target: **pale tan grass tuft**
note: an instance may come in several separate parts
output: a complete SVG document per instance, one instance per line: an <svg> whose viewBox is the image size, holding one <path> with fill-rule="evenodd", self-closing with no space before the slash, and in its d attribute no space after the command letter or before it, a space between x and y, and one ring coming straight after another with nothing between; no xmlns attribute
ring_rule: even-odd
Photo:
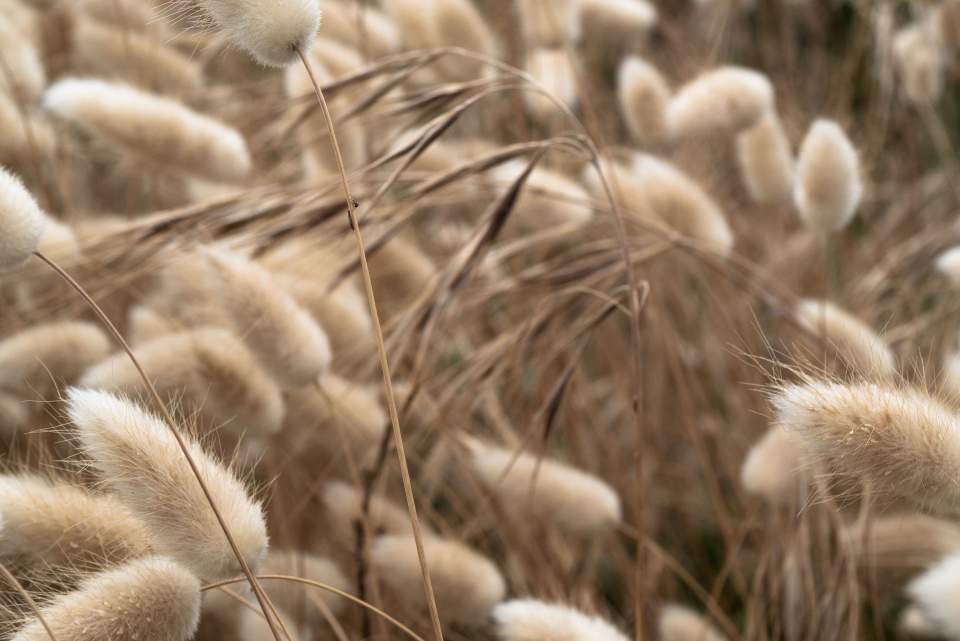
<svg viewBox="0 0 960 641"><path fill-rule="evenodd" d="M353 545L356 535L356 528L364 519L364 492L346 483L338 481L330 481L325 487L323 493L323 502L328 514L334 538L343 545ZM412 529L406 510L383 497L374 495L370 497L369 505L366 514L370 531L376 536L386 534L412 536ZM425 523L421 523L421 530L428 536L434 536L433 532Z"/></svg>
<svg viewBox="0 0 960 641"><path fill-rule="evenodd" d="M763 73L740 67L722 67L704 73L679 89L670 102L667 113L667 118L672 135L682 139L695 139L716 134L733 135L756 124L762 116L774 108L774 90L769 80Z"/></svg>
<svg viewBox="0 0 960 641"><path fill-rule="evenodd" d="M561 47L579 40L580 34L579 8L577 0L514 0L523 34L528 47Z"/></svg>
<svg viewBox="0 0 960 641"><path fill-rule="evenodd" d="M34 45L26 34L19 30L16 25L0 17L0 94L9 96L22 105L31 105L37 101L46 83L46 76L43 64Z"/></svg>
<svg viewBox="0 0 960 641"><path fill-rule="evenodd" d="M860 562L877 574L882 583L898 583L912 574L929 568L948 555L960 553L960 523L920 514L898 514L889 516L879 516L865 522L848 525L841 532L842 539L859 551Z"/></svg>
<svg viewBox="0 0 960 641"><path fill-rule="evenodd" d="M570 54L564 48L538 48L528 54L525 65L525 70L551 95L568 107L574 107L578 101L576 71ZM553 101L540 93L531 89L524 93L524 100L532 116L539 121L548 122L557 112L557 107Z"/></svg>
<svg viewBox="0 0 960 641"><path fill-rule="evenodd" d="M36 202L18 178L0 167L0 272L14 270L25 264L36 249L43 233L45 217Z"/></svg>
<svg viewBox="0 0 960 641"><path fill-rule="evenodd" d="M776 204L790 202L794 180L794 161L789 141L777 115L771 111L760 118L758 122L738 135L736 141L737 161L746 188L753 201L760 204Z"/></svg>
<svg viewBox="0 0 960 641"><path fill-rule="evenodd" d="M889 346L863 321L829 301L808 299L800 301L796 308L796 320L810 332L819 336L835 349L849 366L856 378L876 381L893 380L897 374L895 358Z"/></svg>
<svg viewBox="0 0 960 641"><path fill-rule="evenodd" d="M804 465L800 452L800 444L796 437L782 427L774 426L756 443L751 447L741 469L741 483L748 492L761 497L774 504L781 505L794 505L798 503L804 483Z"/></svg>
<svg viewBox="0 0 960 641"><path fill-rule="evenodd" d="M652 29L656 26L658 19L658 11L654 5L646 0L578 0L581 27L585 41L594 40L598 43L608 43L612 41L630 45L634 44L636 40L643 38Z"/></svg>
<svg viewBox="0 0 960 641"><path fill-rule="evenodd" d="M942 634L950 638L960 638L960 610L956 607L960 598L960 554L955 554L945 559L909 584L908 592L924 613Z"/></svg>
<svg viewBox="0 0 960 641"><path fill-rule="evenodd" d="M617 86L620 110L631 133L639 143L657 143L668 139L669 135L667 112L672 93L667 81L653 65L636 56L624 58L619 69Z"/></svg>
<svg viewBox="0 0 960 641"><path fill-rule="evenodd" d="M856 212L863 195L860 163L857 152L841 128L834 122L822 119L815 121L808 131L800 147L797 160L797 177L794 190L794 201L802 219L813 230L821 234L839 231L847 226Z"/></svg>
<svg viewBox="0 0 960 641"><path fill-rule="evenodd" d="M507 222L505 231L513 233L531 233L563 225L572 228L583 226L591 220L593 213L588 193L579 183L561 173L545 167L536 167L530 174ZM500 191L504 190L524 172L527 162L519 158L501 164L491 170L490 176Z"/></svg>
<svg viewBox="0 0 960 641"><path fill-rule="evenodd" d="M947 61L940 43L933 32L935 28L929 21L924 20L900 30L894 39L893 50L898 70L903 81L903 90L907 97L913 102L925 105L932 103L939 99L944 89L946 67Z"/></svg>
<svg viewBox="0 0 960 641"><path fill-rule="evenodd" d="M554 604L532 599L519 599L502 603L495 608L493 614L497 637L502 641L556 641L560 639L588 639L592 641L628 641L626 637L610 623L598 617L588 615L567 605Z"/></svg>
<svg viewBox="0 0 960 641"><path fill-rule="evenodd" d="M674 604L668 604L661 608L658 624L659 641L724 641L724 637L701 615L686 607Z"/></svg>
<svg viewBox="0 0 960 641"><path fill-rule="evenodd" d="M457 47L495 58L499 49L493 33L472 0L433 0L432 21L438 45ZM439 61L439 70L442 76L454 81L465 81L479 77L483 71L483 62L460 56L449 56Z"/></svg>

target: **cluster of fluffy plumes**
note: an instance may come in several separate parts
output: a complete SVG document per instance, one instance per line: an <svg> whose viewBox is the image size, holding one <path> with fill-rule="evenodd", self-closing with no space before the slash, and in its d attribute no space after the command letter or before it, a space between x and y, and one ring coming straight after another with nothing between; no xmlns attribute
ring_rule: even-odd
<svg viewBox="0 0 960 641"><path fill-rule="evenodd" d="M954 0L948 0L935 6L925 8L910 22L890 34L892 54L899 77L902 92L912 103L929 106L942 96L952 62L960 45L960 4ZM893 21L893 16L884 16L883 20L878 21L878 35L883 36L889 35L880 29Z"/></svg>

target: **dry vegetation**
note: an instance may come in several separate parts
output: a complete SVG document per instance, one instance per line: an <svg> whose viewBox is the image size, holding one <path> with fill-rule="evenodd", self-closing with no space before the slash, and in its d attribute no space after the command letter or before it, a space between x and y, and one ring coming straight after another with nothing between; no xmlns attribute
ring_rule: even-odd
<svg viewBox="0 0 960 641"><path fill-rule="evenodd" d="M6 463L0 481L0 636L18 641L347 641L405 639L420 641L832 641L960 637L960 345L958 188L960 0L0 0L0 434Z"/></svg>

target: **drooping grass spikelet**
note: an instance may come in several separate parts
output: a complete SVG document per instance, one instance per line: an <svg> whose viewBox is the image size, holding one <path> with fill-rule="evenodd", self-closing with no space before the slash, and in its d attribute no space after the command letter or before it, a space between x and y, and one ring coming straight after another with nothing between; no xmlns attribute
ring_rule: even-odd
<svg viewBox="0 0 960 641"><path fill-rule="evenodd" d="M532 599L518 599L502 603L495 608L493 614L497 637L502 641L554 641L558 639L588 639L592 641L627 641L627 637L618 630L610 623L598 617L588 615L567 605L554 604Z"/></svg>
<svg viewBox="0 0 960 641"><path fill-rule="evenodd" d="M240 567L209 504L168 426L132 403L105 392L72 388L67 393L69 417L78 430L79 449L99 474L104 487L118 498L149 527L157 550L176 559L206 581L229 578L240 574ZM218 463L195 442L187 439L188 449L247 563L256 568L266 551L267 537L263 512L232 472Z"/></svg>
<svg viewBox="0 0 960 641"><path fill-rule="evenodd" d="M796 308L796 317L799 323L812 333L823 338L847 362L855 376L875 381L890 380L897 376L895 357L888 345L864 322L829 301L807 299L801 301Z"/></svg>
<svg viewBox="0 0 960 641"><path fill-rule="evenodd" d="M234 433L268 434L277 432L282 425L284 406L282 394L273 380L262 371L254 356L239 339L224 329L205 329L172 334L142 343L133 351L141 365L153 379L155 388L164 398L181 403L185 413L197 412L206 417L213 427L223 427ZM138 371L125 353L118 353L87 370L79 382L80 386L110 391L127 396L134 396L148 404L150 395Z"/></svg>
<svg viewBox="0 0 960 641"><path fill-rule="evenodd" d="M854 215L863 195L860 164L857 152L841 128L835 122L821 119L813 123L800 147L797 160L797 175L794 190L794 201L802 219L813 230L822 234L839 231L847 225Z"/></svg>
<svg viewBox="0 0 960 641"><path fill-rule="evenodd" d="M579 40L580 34L579 8L576 0L515 0L517 10L524 37L529 48L544 47L555 47L560 48Z"/></svg>
<svg viewBox="0 0 960 641"><path fill-rule="evenodd" d="M960 465L960 418L953 411L921 391L910 388L897 388L868 383L845 385L837 383L813 381L805 384L784 385L772 398L777 422L799 439L811 460L839 477L869 483L871 489L881 500L891 497L902 499L918 506L945 513L960 513L960 485L954 472Z"/></svg>
<svg viewBox="0 0 960 641"><path fill-rule="evenodd" d="M495 605L503 599L506 593L506 584L498 569L491 561L459 542L428 537L424 542L427 563L432 579L440 615L448 621L466 624L479 624L488 616ZM424 600L420 589L421 575L414 537L410 536L386 535L376 539L371 546L369 555L371 566L391 593L402 601L420 605Z"/></svg>
<svg viewBox="0 0 960 641"><path fill-rule="evenodd" d="M952 286L956 287L960 287L960 246L956 246L948 249L941 253L937 258L935 264L936 269L947 278Z"/></svg>
<svg viewBox="0 0 960 641"><path fill-rule="evenodd" d="M158 167L167 172L197 176L216 181L238 181L249 173L252 163L245 141L237 131L214 119L200 114L173 100L141 91L125 85L98 80L68 78L59 81L48 89L44 97L44 106L56 115L146 163Z"/></svg>
<svg viewBox="0 0 960 641"><path fill-rule="evenodd" d="M908 592L922 610L936 626L942 634L950 638L960 638L960 609L956 608L960 597L960 553L948 557L909 584Z"/></svg>
<svg viewBox="0 0 960 641"><path fill-rule="evenodd" d="M799 448L799 443L794 435L779 426L774 426L756 443L751 447L741 469L741 483L748 492L759 496L774 504L790 505L797 503L803 483L803 463Z"/></svg>
<svg viewBox="0 0 960 641"><path fill-rule="evenodd" d="M669 136L667 117L667 111L671 98L671 89L661 73L653 66L637 56L631 56L624 59L620 66L617 85L620 110L631 133L636 140L642 143L653 143L665 141Z"/></svg>
<svg viewBox="0 0 960 641"><path fill-rule="evenodd" d="M576 77L576 72L568 51L562 48L541 48L533 51L527 57L525 70L550 94L568 107L574 107L578 100ZM550 117L557 113L558 107L549 99L532 88L524 93L524 100L533 117L540 121L549 121Z"/></svg>
<svg viewBox="0 0 960 641"><path fill-rule="evenodd" d="M192 637L198 625L201 595L199 580L183 567L164 557L149 557L126 564L90 577L76 590L57 597L42 609L43 617L58 641L101 641L127 639L143 641L186 641ZM13 637L13 641L49 641L48 633L37 619L28 624Z"/></svg>
<svg viewBox="0 0 960 641"><path fill-rule="evenodd" d="M722 67L707 72L694 79L679 89L672 99L668 108L667 117L671 133L678 138L697 138L716 134L733 135L756 124L762 116L774 107L774 90L769 80L763 73L740 67Z"/></svg>
<svg viewBox="0 0 960 641"><path fill-rule="evenodd" d="M789 202L792 192L794 180L794 161L789 141L777 115L771 111L764 115L751 127L740 133L736 138L737 161L745 185L750 196L757 204L768 204Z"/></svg>
<svg viewBox="0 0 960 641"><path fill-rule="evenodd" d="M3 535L0 539L0 554L32 567L42 566L63 572L88 572L148 555L152 550L149 530L113 496L96 495L63 481L55 481L32 475L8 475L0 475L0 512L3 516Z"/></svg>
<svg viewBox="0 0 960 641"><path fill-rule="evenodd" d="M724 637L701 615L686 607L674 604L668 604L661 609L658 623L659 641L724 641Z"/></svg>
<svg viewBox="0 0 960 641"><path fill-rule="evenodd" d="M59 383L75 383L86 369L107 356L111 349L111 342L98 325L83 321L59 321L34 326L14 334L0 342L0 389L15 392L23 398L52 397Z"/></svg>
<svg viewBox="0 0 960 641"><path fill-rule="evenodd" d="M9 271L20 267L29 260L32 253L36 250L44 229L44 216L33 197L18 178L0 167L0 272Z"/></svg>
<svg viewBox="0 0 960 641"><path fill-rule="evenodd" d="M620 520L622 515L619 496L613 488L597 477L560 462L547 459L540 460L535 456L525 453L515 456L515 452L489 445L474 438L465 441L469 453L471 469L483 486L497 495L505 508L527 518L532 514L544 522L549 523L572 535L584 537L594 537L610 531Z"/></svg>

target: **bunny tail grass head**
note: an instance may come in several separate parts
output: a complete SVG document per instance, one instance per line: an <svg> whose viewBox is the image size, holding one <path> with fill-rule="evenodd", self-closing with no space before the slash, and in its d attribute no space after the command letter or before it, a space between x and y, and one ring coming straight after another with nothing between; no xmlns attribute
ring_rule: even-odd
<svg viewBox="0 0 960 641"><path fill-rule="evenodd" d="M18 393L25 398L35 398L38 394L45 398L53 397L60 380L69 384L76 382L86 369L107 356L111 348L110 340L97 324L83 321L57 321L33 326L0 341L0 388Z"/></svg>
<svg viewBox="0 0 960 641"><path fill-rule="evenodd" d="M913 599L941 634L949 638L960 638L960 608L956 607L960 599L960 553L948 557L910 583L907 591Z"/></svg>
<svg viewBox="0 0 960 641"><path fill-rule="evenodd" d="M296 61L296 49L307 50L320 27L321 13L318 0L187 0L188 4L195 6L203 11L227 37L233 43L250 54L260 63L266 66L285 66Z"/></svg>
<svg viewBox="0 0 960 641"><path fill-rule="evenodd" d="M561 103L572 109L578 101L576 73L574 64L567 50L562 48L540 48L532 51L527 57L525 69L544 89ZM558 113L558 108L553 101L540 93L532 89L523 93L525 103L532 116L539 121L548 122L552 116Z"/></svg>
<svg viewBox="0 0 960 641"><path fill-rule="evenodd" d="M495 56L497 52L497 43L490 28L472 0L434 0L432 8L432 23L439 45L459 47L489 56ZM440 61L440 71L447 79L464 81L478 77L483 69L483 63L454 55Z"/></svg>
<svg viewBox="0 0 960 641"><path fill-rule="evenodd" d="M126 85L91 79L66 78L51 86L44 95L44 105L46 109L95 137L103 139L118 149L165 171L225 182L240 180L250 172L252 163L245 140L236 130L214 119L196 112L176 101L138 90Z"/></svg>
<svg viewBox="0 0 960 641"><path fill-rule="evenodd" d="M491 446L476 439L469 439L465 441L469 454L471 467L480 482L499 497L505 508L514 511L519 515L535 514L539 518L574 536L591 537L610 531L621 519L621 503L616 491L601 479L570 466L523 453L518 456L512 451Z"/></svg>
<svg viewBox="0 0 960 641"><path fill-rule="evenodd" d="M580 39L579 5L577 0L514 0L525 39L528 47L548 47L561 48Z"/></svg>
<svg viewBox="0 0 960 641"><path fill-rule="evenodd" d="M813 123L802 142L797 159L797 174L794 189L794 201L801 217L812 230L822 234L839 231L849 223L854 215L863 195L860 164L857 152L839 125L832 121L821 119Z"/></svg>
<svg viewBox="0 0 960 641"><path fill-rule="evenodd" d="M365 517L363 506L364 495L362 490L340 481L331 481L325 487L323 493L323 502L327 512L333 533L339 543L352 546L355 540L355 528ZM382 496L371 496L366 515L370 531L377 535L387 534L412 535L412 528L407 511ZM431 529L426 523L420 523L421 531L430 536L434 535Z"/></svg>
<svg viewBox="0 0 960 641"><path fill-rule="evenodd" d="M0 95L6 95L22 105L33 104L42 92L47 80L42 61L29 36L11 22L7 22L5 14L0 17L0 57L3 61L3 71L0 75Z"/></svg>
<svg viewBox="0 0 960 641"><path fill-rule="evenodd" d="M188 641L196 631L199 619L201 595L199 579L168 558L148 557L93 576L83 582L78 589L55 598L42 608L41 614L58 641L99 641L129 639L141 641ZM13 637L14 641L48 641L50 637L38 619L26 625Z"/></svg>
<svg viewBox="0 0 960 641"><path fill-rule="evenodd" d="M781 427L775 426L768 431L749 451L741 469L741 483L748 492L761 497L774 504L794 505L800 496L803 483L803 463L796 437Z"/></svg>
<svg viewBox="0 0 960 641"><path fill-rule="evenodd" d="M3 535L0 541L0 556L17 558L31 567L43 566L54 570L88 572L150 554L152 548L148 529L114 497L96 495L64 482L57 482L37 476L0 475L0 512L3 516Z"/></svg>
<svg viewBox="0 0 960 641"><path fill-rule="evenodd" d="M738 135L736 141L737 161L744 183L751 198L759 204L767 204L788 202L792 192L794 177L794 162L789 141L778 117L771 111L762 116L758 122Z"/></svg>
<svg viewBox="0 0 960 641"><path fill-rule="evenodd" d="M893 498L942 513L960 513L960 485L956 474L960 461L960 418L948 408L920 390L865 383L847 385L829 382L810 381L804 384L785 385L775 392L771 401L776 411L776 422L796 436L805 449L811 463L818 464L839 480L851 479L869 484L871 491L882 500Z"/></svg>
<svg viewBox="0 0 960 641"><path fill-rule="evenodd" d="M481 623L490 613L494 606L503 599L506 593L506 584L498 569L491 561L464 545L454 541L427 538L423 543L440 613L447 621L468 624ZM414 537L405 535L386 535L376 539L370 547L370 564L385 585L396 598L418 604L422 603L423 597L420 587L422 578Z"/></svg>
<svg viewBox="0 0 960 641"><path fill-rule="evenodd" d="M308 595L308 589L334 613L339 613L347 603L343 597L327 591L320 591L302 584L288 581L265 581L263 585L272 602L278 607L292 615L301 628L316 629L324 625L324 619L320 611ZM295 576L325 584L345 592L350 592L352 587L351 582L332 560L309 553L292 550L271 550L263 563L262 573Z"/></svg>
<svg viewBox="0 0 960 641"><path fill-rule="evenodd" d="M99 474L102 485L119 499L150 528L157 551L170 556L207 581L237 576L241 569L208 502L168 426L134 404L108 393L71 387L67 394L69 417L78 430L78 448ZM255 568L267 549L267 537L263 511L250 497L241 482L227 469L214 460L196 442L187 439L188 450L247 563Z"/></svg>
<svg viewBox="0 0 960 641"><path fill-rule="evenodd" d="M0 272L17 269L27 262L31 255L37 248L44 230L44 216L37 203L18 178L0 167Z"/></svg>
<svg viewBox="0 0 960 641"><path fill-rule="evenodd" d="M240 641L276 641L276 638L261 611L256 608L252 609L240 606L235 602L231 602L232 612L227 616L237 617L236 630L236 638ZM311 637L303 632L296 623L292 615L277 606L277 614L283 622L284 626L290 637L290 641L305 641ZM208 606L205 600L204 605L205 613ZM314 607L311 603L308 607Z"/></svg>
<svg viewBox="0 0 960 641"><path fill-rule="evenodd" d="M908 513L891 515L877 516L864 523L851 524L841 531L841 536L848 544L860 549L858 556L859 562L882 578L881 583L892 583L898 585L915 573L928 569L948 555L960 552L960 525L948 520L925 515Z"/></svg>
<svg viewBox="0 0 960 641"><path fill-rule="evenodd" d="M659 616L658 627L660 641L724 641L724 637L702 616L689 608L674 604L668 604L662 608Z"/></svg>
<svg viewBox="0 0 960 641"><path fill-rule="evenodd" d="M935 264L937 271L947 278L952 286L956 287L960 287L960 246L956 246L948 249L941 253L937 258Z"/></svg>
<svg viewBox="0 0 960 641"><path fill-rule="evenodd" d="M641 142L657 142L665 140L668 136L667 110L671 99L671 91L667 82L657 69L639 57L631 56L623 60L620 66L618 76L618 97L621 112L634 138Z"/></svg>
<svg viewBox="0 0 960 641"><path fill-rule="evenodd" d="M864 322L828 301L807 299L800 302L796 310L796 317L799 323L812 333L820 336L830 344L849 365L857 377L875 381L892 380L896 375L896 363L892 352L883 340Z"/></svg>
<svg viewBox="0 0 960 641"><path fill-rule="evenodd" d="M773 108L774 92L769 79L761 73L740 67L723 67L705 73L680 88L670 103L667 114L671 132L679 138L695 138L718 134L735 134L754 125L762 116Z"/></svg>
<svg viewBox="0 0 960 641"><path fill-rule="evenodd" d="M493 616L497 637L502 641L554 641L558 639L588 639L592 641L628 641L628 638L607 621L584 613L566 605L548 603L532 599L518 599L502 603L494 609Z"/></svg>

